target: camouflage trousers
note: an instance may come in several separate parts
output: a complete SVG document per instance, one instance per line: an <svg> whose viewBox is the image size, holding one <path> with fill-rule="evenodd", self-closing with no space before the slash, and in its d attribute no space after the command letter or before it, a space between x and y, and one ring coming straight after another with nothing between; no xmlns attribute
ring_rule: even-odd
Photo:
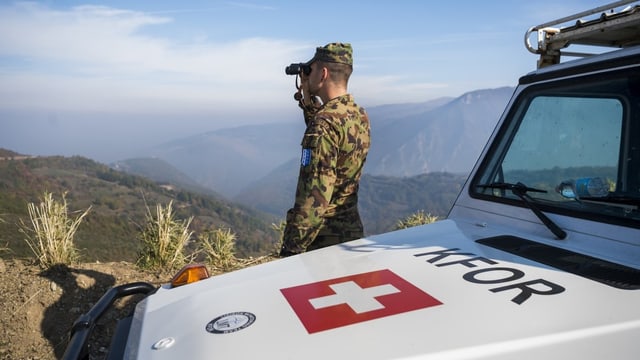
<svg viewBox="0 0 640 360"><path fill-rule="evenodd" d="M325 223L312 243L307 247L306 251L309 251L361 238L364 236L363 231L363 226L359 215L355 214L344 219L329 219L325 221Z"/></svg>

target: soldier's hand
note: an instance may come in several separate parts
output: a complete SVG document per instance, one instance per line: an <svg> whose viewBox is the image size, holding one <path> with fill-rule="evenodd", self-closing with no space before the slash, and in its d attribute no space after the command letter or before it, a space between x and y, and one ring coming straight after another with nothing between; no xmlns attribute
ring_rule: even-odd
<svg viewBox="0 0 640 360"><path fill-rule="evenodd" d="M307 76L302 73L300 77L301 81L299 88L299 92L302 96L300 100L300 107L307 110L314 110L319 108L321 104L319 100L316 96L312 95L309 89L309 81Z"/></svg>
<svg viewBox="0 0 640 360"><path fill-rule="evenodd" d="M303 73L300 78L301 78L300 90L302 94L301 105L305 107L310 107L312 104L312 97L309 90L309 84L308 77Z"/></svg>

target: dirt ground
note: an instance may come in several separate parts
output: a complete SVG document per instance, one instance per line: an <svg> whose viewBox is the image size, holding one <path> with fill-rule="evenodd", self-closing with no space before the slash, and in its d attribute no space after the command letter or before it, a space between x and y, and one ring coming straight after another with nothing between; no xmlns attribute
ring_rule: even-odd
<svg viewBox="0 0 640 360"><path fill-rule="evenodd" d="M70 329L77 318L88 311L95 302L109 289L114 286L137 281L145 281L157 286L170 280L172 274L156 274L149 272L141 272L132 264L123 262L109 263L88 263L56 268L46 272L27 261L11 259L0 259L0 335L0 360L29 359L33 360L60 359L66 350ZM136 299L134 296L116 301L113 311L109 310L97 323L90 342L89 359L105 359L110 341L117 319L130 312Z"/></svg>

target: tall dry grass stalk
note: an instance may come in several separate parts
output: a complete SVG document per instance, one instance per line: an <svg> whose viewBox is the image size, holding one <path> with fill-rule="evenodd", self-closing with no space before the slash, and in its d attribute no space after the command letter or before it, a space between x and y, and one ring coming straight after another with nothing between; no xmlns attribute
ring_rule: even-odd
<svg viewBox="0 0 640 360"><path fill-rule="evenodd" d="M284 231L286 226L286 222L285 220L281 220L278 224L274 223L271 224L271 228L276 231L279 235L273 249L272 250L271 255L278 257L283 244Z"/></svg>
<svg viewBox="0 0 640 360"><path fill-rule="evenodd" d="M185 247L191 238L193 232L188 229L194 217L191 217L186 222L175 219L173 211L172 201L165 208L161 204L157 204L155 217L147 206L146 222L140 234L140 238L143 246L137 261L138 266L146 269L157 270L174 270L181 267L189 261L184 252Z"/></svg>
<svg viewBox="0 0 640 360"><path fill-rule="evenodd" d="M58 264L72 264L78 260L78 252L74 244L74 237L79 226L92 207L90 207L74 219L70 218L67 206L66 193L63 193L61 202L55 200L51 193L45 192L40 204L28 203L28 210L31 226L26 225L21 219L20 224L20 232L25 235L25 240L36 257L37 263L46 269Z"/></svg>

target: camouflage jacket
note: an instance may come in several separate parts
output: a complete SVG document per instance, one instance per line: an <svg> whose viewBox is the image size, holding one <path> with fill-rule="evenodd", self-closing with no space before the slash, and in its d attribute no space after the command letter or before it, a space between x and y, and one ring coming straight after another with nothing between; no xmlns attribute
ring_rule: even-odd
<svg viewBox="0 0 640 360"><path fill-rule="evenodd" d="M370 144L370 124L366 111L354 102L352 95L347 94L331 100L322 106L313 117L309 119L302 141L302 156L294 206L287 213L283 242L283 252L298 253L363 237L363 228L357 208L357 195L359 182Z"/></svg>

